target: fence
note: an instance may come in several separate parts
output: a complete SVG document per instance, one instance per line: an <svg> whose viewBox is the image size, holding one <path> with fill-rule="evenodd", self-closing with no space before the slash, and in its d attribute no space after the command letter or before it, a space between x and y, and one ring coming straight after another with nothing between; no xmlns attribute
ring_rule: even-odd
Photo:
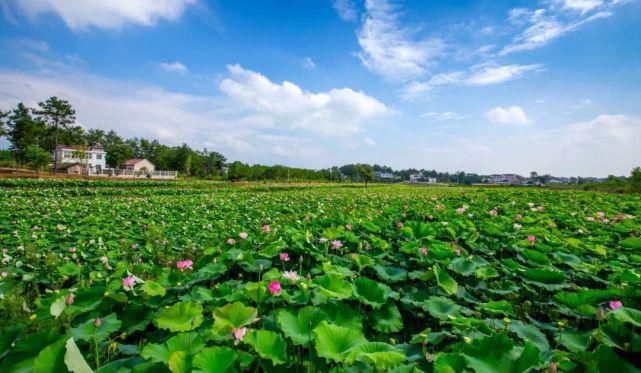
<svg viewBox="0 0 641 373"><path fill-rule="evenodd" d="M149 178L168 179L172 179L177 177L177 171L154 170L151 174L145 172L137 171L126 169L102 169L91 174L97 176L113 177L130 178L144 178L151 177Z"/></svg>

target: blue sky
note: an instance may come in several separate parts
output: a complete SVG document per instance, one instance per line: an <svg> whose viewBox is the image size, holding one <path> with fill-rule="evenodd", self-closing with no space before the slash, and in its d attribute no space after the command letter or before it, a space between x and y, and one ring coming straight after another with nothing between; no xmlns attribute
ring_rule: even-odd
<svg viewBox="0 0 641 373"><path fill-rule="evenodd" d="M319 168L351 162L379 163L398 168L410 167L485 173L514 172L525 174L532 170L559 175L624 175L641 162L641 1L627 0L461 1L375 0L243 1L162 0L72 2L64 0L0 0L0 108L7 110L20 101L33 105L51 95L67 98L75 106L81 126L117 130L122 136L156 138L167 144L189 143L192 147L216 149L232 160Z"/></svg>

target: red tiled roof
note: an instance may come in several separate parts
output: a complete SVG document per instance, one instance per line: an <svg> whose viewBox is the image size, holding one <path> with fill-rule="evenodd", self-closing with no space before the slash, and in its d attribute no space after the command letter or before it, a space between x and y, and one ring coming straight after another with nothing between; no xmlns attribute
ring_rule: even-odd
<svg viewBox="0 0 641 373"><path fill-rule="evenodd" d="M123 166L133 166L138 163L144 160L145 159L132 159L125 161L123 164Z"/></svg>

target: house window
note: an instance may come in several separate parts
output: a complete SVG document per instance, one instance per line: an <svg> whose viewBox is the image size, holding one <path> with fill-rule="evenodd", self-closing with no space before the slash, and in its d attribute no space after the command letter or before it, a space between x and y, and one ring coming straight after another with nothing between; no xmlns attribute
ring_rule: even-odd
<svg viewBox="0 0 641 373"><path fill-rule="evenodd" d="M102 154L96 154L96 159L101 160L102 158Z"/></svg>

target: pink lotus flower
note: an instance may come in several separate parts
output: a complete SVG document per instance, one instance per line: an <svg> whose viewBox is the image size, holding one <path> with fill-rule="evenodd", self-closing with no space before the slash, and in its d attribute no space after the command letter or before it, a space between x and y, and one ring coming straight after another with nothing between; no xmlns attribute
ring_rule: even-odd
<svg viewBox="0 0 641 373"><path fill-rule="evenodd" d="M76 252L76 248L74 247L70 247L69 250L69 252L74 253Z"/></svg>
<svg viewBox="0 0 641 373"><path fill-rule="evenodd" d="M396 226L399 228L403 228L403 222L399 222L401 221L397 222Z"/></svg>
<svg viewBox="0 0 641 373"><path fill-rule="evenodd" d="M96 328L97 328L101 326L101 321L99 317L96 317L93 323Z"/></svg>
<svg viewBox="0 0 641 373"><path fill-rule="evenodd" d="M431 215L428 215L428 218L429 220L433 220L434 219L433 215L429 214Z"/></svg>
<svg viewBox="0 0 641 373"><path fill-rule="evenodd" d="M131 247L131 249L135 249L134 250L138 248L138 245L136 244L132 244Z"/></svg>
<svg viewBox="0 0 641 373"><path fill-rule="evenodd" d="M288 279L293 282L295 282L299 280L300 278L296 271L285 271L282 276L287 279Z"/></svg>
<svg viewBox="0 0 641 373"><path fill-rule="evenodd" d="M68 305L72 305L74 302L74 298L73 294L68 294L65 300L65 304Z"/></svg>
<svg viewBox="0 0 641 373"><path fill-rule="evenodd" d="M588 215L587 220L592 222L596 220L595 219L593 216L589 216Z"/></svg>
<svg viewBox="0 0 641 373"><path fill-rule="evenodd" d="M464 207L460 207L456 209L456 213L460 215L461 214L463 214L466 210L466 208Z"/></svg>
<svg viewBox="0 0 641 373"><path fill-rule="evenodd" d="M332 243L333 250L334 249L341 249L339 248L343 247L343 243L339 240L334 240Z"/></svg>
<svg viewBox="0 0 641 373"><path fill-rule="evenodd" d="M288 253L284 252L283 252L279 254L280 260L283 261L289 261L290 259Z"/></svg>
<svg viewBox="0 0 641 373"><path fill-rule="evenodd" d="M227 243L227 244L232 245L236 244L235 243L235 240L232 238L228 238Z"/></svg>
<svg viewBox="0 0 641 373"><path fill-rule="evenodd" d="M243 239L247 239L248 237L248 233L244 232L240 232L239 235L239 237Z"/></svg>
<svg viewBox="0 0 641 373"><path fill-rule="evenodd" d="M536 236L532 235L528 235L527 240L531 243L533 244L536 240Z"/></svg>
<svg viewBox="0 0 641 373"><path fill-rule="evenodd" d="M352 225L350 224L346 224L345 227L347 230L351 230L352 229Z"/></svg>
<svg viewBox="0 0 641 373"><path fill-rule="evenodd" d="M522 219L522 214L516 214L516 219L518 220Z"/></svg>
<svg viewBox="0 0 641 373"><path fill-rule="evenodd" d="M266 233L270 233L271 231L270 225L266 224L261 227L262 231Z"/></svg>
<svg viewBox="0 0 641 373"><path fill-rule="evenodd" d="M247 329L246 327L242 327L235 330L234 330L233 334L237 342L238 341L242 341L247 331Z"/></svg>
<svg viewBox="0 0 641 373"><path fill-rule="evenodd" d="M324 237L321 237L319 240L320 243L324 243L328 242L328 239Z"/></svg>
<svg viewBox="0 0 641 373"><path fill-rule="evenodd" d="M496 209L493 209L488 213L492 216L496 216L498 212L497 211Z"/></svg>
<svg viewBox="0 0 641 373"><path fill-rule="evenodd" d="M122 280L123 286L125 289L126 290L132 290L135 285L135 278L132 276L127 276Z"/></svg>
<svg viewBox="0 0 641 373"><path fill-rule="evenodd" d="M176 264L177 267L182 273L184 270L191 269L189 270L193 269L192 264L193 266L193 262L190 260L184 260L182 261L178 261Z"/></svg>
<svg viewBox="0 0 641 373"><path fill-rule="evenodd" d="M422 247L418 250L420 250L420 252L423 256L427 255L427 248L423 247Z"/></svg>
<svg viewBox="0 0 641 373"><path fill-rule="evenodd" d="M460 255L461 253L461 252L460 248L456 247L458 248L455 248L455 251L456 255Z"/></svg>
<svg viewBox="0 0 641 373"><path fill-rule="evenodd" d="M617 301L613 300L609 302L609 306L611 310L615 310L620 308L624 306L623 305L621 301Z"/></svg>
<svg viewBox="0 0 641 373"><path fill-rule="evenodd" d="M0 273L0 277L1 276L4 278L8 276L8 272L4 271Z"/></svg>
<svg viewBox="0 0 641 373"><path fill-rule="evenodd" d="M598 217L601 219L603 219L605 217L605 213L600 211L598 212L597 213Z"/></svg>
<svg viewBox="0 0 641 373"><path fill-rule="evenodd" d="M268 287L268 288L271 294L274 295L278 295L281 291L281 286L280 282L276 281L271 281Z"/></svg>

